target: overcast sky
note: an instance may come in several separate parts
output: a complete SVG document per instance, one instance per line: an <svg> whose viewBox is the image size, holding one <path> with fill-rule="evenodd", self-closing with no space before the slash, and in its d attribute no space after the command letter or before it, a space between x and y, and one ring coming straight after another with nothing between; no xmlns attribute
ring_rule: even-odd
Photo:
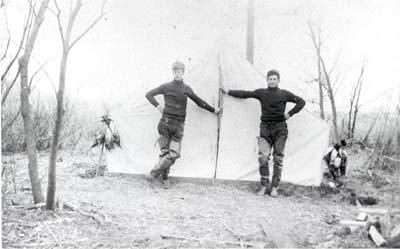
<svg viewBox="0 0 400 249"><path fill-rule="evenodd" d="M114 99L130 96L144 97L142 93L171 79L171 63L178 59L186 63L189 70L198 62L218 37L224 36L237 51L245 56L246 40L247 0L148 0L144 1L122 0L109 0L106 5L107 14L90 33L73 48L69 59L67 78L68 94L74 97L108 102ZM329 67L338 59L334 72L339 76L340 88L337 93L339 110L346 108L351 87L357 79L363 59L367 58L362 103L375 100L365 108L376 108L378 102L387 98L391 88L400 85L399 75L400 69L400 0L280 0L273 1L255 0L255 66L261 73L276 67L281 73L281 80L286 82L307 81L315 77L317 71L312 43L308 35L307 20L322 26L324 46L322 52ZM40 64L49 61L45 68L47 73L38 74L38 89L51 92L52 86L51 81L57 85L61 49L61 45L54 15L48 11L35 48L31 71ZM6 5L1 11L1 51L3 51L7 40L6 16L12 39L12 51L16 49L23 22L27 14L27 1L23 0L6 1ZM101 5L100 1L86 0L76 24L75 35L81 32L98 13ZM304 89L299 95L305 95L309 100L317 93L313 87L304 83ZM64 11L64 18L68 14L70 1L59 1ZM49 8L55 9L52 1Z"/></svg>

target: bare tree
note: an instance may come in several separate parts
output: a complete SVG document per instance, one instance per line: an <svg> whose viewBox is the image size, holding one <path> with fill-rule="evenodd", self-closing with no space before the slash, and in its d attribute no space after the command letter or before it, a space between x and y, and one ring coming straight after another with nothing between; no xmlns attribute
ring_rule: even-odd
<svg viewBox="0 0 400 249"><path fill-rule="evenodd" d="M365 67L365 59L364 61L358 79L354 86L352 94L350 100L350 107L348 117L348 124L347 128L348 130L347 135L349 139L355 138L354 137L354 135L357 118L357 115L359 111L360 107L359 100L360 99L363 80L364 71Z"/></svg>
<svg viewBox="0 0 400 249"><path fill-rule="evenodd" d="M319 99L320 117L325 120L324 107L324 103L323 84L321 70L321 61L320 57L322 41L321 43L321 30L319 27L318 32L318 38L317 38L313 29L312 26L311 22L309 20L308 24L313 43L316 50L317 55L318 73L318 77L317 79L318 83Z"/></svg>
<svg viewBox="0 0 400 249"><path fill-rule="evenodd" d="M56 181L56 160L59 146L60 134L62 129L64 110L64 95L66 79L66 72L69 53L75 44L87 34L98 22L104 15L104 1L99 16L79 35L75 39L71 39L72 30L76 19L82 6L82 0L77 0L76 3L69 16L66 30L64 31L61 18L61 10L58 5L57 0L54 0L56 10L55 14L57 18L59 32L61 37L62 47L62 55L60 67L59 84L57 95L57 100L56 117L50 152L48 181L47 198L46 208L49 210L55 210Z"/></svg>
<svg viewBox="0 0 400 249"><path fill-rule="evenodd" d="M21 101L21 114L23 118L26 144L27 148L29 172L31 183L34 203L44 202L44 199L39 177L37 163L37 155L34 130L32 119L30 101L30 92L28 84L28 67L30 59L39 30L44 19L45 12L47 9L48 4L50 0L42 0L39 11L35 15L33 26L32 30L28 37L26 44L24 53L19 60L20 81L21 87L21 93L20 97ZM32 7L30 8L34 11Z"/></svg>
<svg viewBox="0 0 400 249"><path fill-rule="evenodd" d="M322 45L321 32L321 28L318 28L318 38L315 34L315 30L310 20L308 25L310 32L310 36L315 48L318 61L319 76L320 102L320 111L323 110L323 99L322 86L326 91L331 104L332 118L332 122L334 129L334 134L336 141L339 137L339 134L337 120L337 113L335 100L334 83L338 81L332 81L331 74L336 64L337 60L329 71L327 68L326 63L321 51Z"/></svg>

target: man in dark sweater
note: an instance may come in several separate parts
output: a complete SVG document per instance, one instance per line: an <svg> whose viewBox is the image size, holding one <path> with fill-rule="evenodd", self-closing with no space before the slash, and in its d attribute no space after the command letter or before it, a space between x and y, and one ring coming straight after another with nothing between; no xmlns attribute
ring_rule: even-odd
<svg viewBox="0 0 400 249"><path fill-rule="evenodd" d="M258 137L259 150L258 155L259 167L259 171L261 178L261 186L257 194L262 195L266 194L269 184L269 171L268 162L273 148L273 160L274 164L270 196L274 197L278 196L278 186L280 181L283 162L285 144L288 136L288 130L286 120L301 110L305 106L305 101L301 98L286 90L278 88L280 77L278 70L270 70L267 74L267 78L268 88L257 89L253 91L232 90L220 89L225 93L231 96L239 98L254 98L260 101L262 111L260 129L260 137ZM285 113L286 105L287 102L292 102L296 104L289 112Z"/></svg>
<svg viewBox="0 0 400 249"><path fill-rule="evenodd" d="M219 108L215 109L195 94L191 88L183 82L183 78L185 67L183 63L177 61L172 66L174 78L172 82L166 83L146 93L146 97L150 103L156 107L162 114L161 118L158 125L158 131L160 136L158 141L161 152L159 156L159 161L150 172L151 177L156 179L161 176L164 188L169 188L168 174L170 168L180 156L181 142L184 132L184 124L186 115L187 99L188 97L200 107L216 114L220 112ZM160 105L154 97L160 94L164 95L164 100L165 106Z"/></svg>

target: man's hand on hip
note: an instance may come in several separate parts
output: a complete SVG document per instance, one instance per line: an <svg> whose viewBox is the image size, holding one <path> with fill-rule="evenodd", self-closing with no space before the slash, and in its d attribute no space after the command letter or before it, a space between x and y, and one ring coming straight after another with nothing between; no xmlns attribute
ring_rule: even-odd
<svg viewBox="0 0 400 249"><path fill-rule="evenodd" d="M158 109L161 114L163 114L164 108L160 103L156 108Z"/></svg>
<svg viewBox="0 0 400 249"><path fill-rule="evenodd" d="M290 114L286 113L283 115L285 116L285 120L287 120L291 117Z"/></svg>

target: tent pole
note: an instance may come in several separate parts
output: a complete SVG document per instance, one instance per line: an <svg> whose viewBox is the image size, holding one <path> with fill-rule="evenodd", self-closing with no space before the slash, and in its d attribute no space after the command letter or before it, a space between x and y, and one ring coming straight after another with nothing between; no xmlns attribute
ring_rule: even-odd
<svg viewBox="0 0 400 249"><path fill-rule="evenodd" d="M215 164L214 179L213 177L214 181L216 179L218 163L219 149L220 134L221 128L221 122L223 110L221 110L217 117L217 137L216 156ZM221 90L220 90L223 86L222 64L221 61L221 55L220 53L218 54L219 60L219 80L218 99L218 106L219 108L223 108L223 94Z"/></svg>
<svg viewBox="0 0 400 249"><path fill-rule="evenodd" d="M255 4L255 0L248 0L248 8L247 27L247 59L252 65L254 62L254 30Z"/></svg>

